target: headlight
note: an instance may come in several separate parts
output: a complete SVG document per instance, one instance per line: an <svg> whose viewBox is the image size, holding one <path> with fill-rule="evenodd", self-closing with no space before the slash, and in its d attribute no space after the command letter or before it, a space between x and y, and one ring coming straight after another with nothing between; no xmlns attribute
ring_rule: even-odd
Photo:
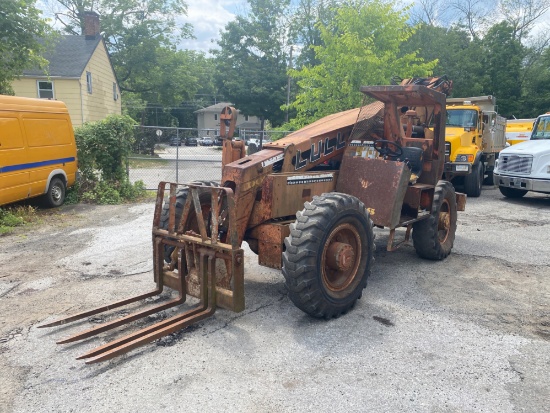
<svg viewBox="0 0 550 413"><path fill-rule="evenodd" d="M468 162L468 155L457 155L456 160L456 162Z"/></svg>

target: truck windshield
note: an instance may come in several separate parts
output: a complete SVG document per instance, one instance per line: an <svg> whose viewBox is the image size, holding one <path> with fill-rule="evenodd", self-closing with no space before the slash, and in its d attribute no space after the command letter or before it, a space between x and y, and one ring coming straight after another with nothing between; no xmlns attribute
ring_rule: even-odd
<svg viewBox="0 0 550 413"><path fill-rule="evenodd" d="M541 139L550 139L550 116L541 116L536 120L531 136L530 140Z"/></svg>
<svg viewBox="0 0 550 413"><path fill-rule="evenodd" d="M448 109L447 112L446 126L465 127L473 127L477 126L478 116L477 111L473 110L459 109Z"/></svg>

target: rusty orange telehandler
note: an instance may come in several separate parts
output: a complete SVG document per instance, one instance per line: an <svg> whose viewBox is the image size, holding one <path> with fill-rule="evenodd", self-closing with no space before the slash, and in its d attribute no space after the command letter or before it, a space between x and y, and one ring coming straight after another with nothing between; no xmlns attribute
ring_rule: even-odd
<svg viewBox="0 0 550 413"><path fill-rule="evenodd" d="M457 210L464 210L466 196L455 192L451 184L441 180L445 159L445 103L451 82L441 78L403 80L400 85L362 87L361 92L378 102L325 117L275 142L266 144L259 152L246 156L244 142L232 139L236 121L236 110L230 107L224 108L220 116L223 145L221 182L180 184L160 182L153 221L154 291L41 326L59 325L80 319L161 293L165 286L178 291L178 297L163 304L105 323L61 341L65 343L82 339L185 302L187 294L199 299L199 304L192 309L94 349L81 356L91 363L106 360L188 326L213 314L218 306L237 312L245 309L243 240L258 255L260 265L282 269L289 297L298 308L315 317L330 318L346 313L361 296L371 270L374 247L373 226L390 229L386 249L392 250L411 237L418 256L439 261L451 252L455 236ZM397 228L406 228L404 239L398 242L394 239Z"/></svg>

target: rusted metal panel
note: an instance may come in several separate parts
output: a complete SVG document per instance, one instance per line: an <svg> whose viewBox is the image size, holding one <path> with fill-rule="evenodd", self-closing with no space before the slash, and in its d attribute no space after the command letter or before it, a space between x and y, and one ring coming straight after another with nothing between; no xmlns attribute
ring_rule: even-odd
<svg viewBox="0 0 550 413"><path fill-rule="evenodd" d="M290 221L264 224L260 225L251 230L250 234L250 238L258 240L258 261L260 265L278 269L282 269L282 256L284 240L290 233Z"/></svg>
<svg viewBox="0 0 550 413"><path fill-rule="evenodd" d="M403 162L384 160L379 158L371 159L358 156L351 156L345 155L343 160L336 188L337 191L355 196L365 204L375 225L385 227L394 228L399 225L402 204L409 181L411 173L409 169Z"/></svg>
<svg viewBox="0 0 550 413"><path fill-rule="evenodd" d="M467 195L463 193L456 192L457 211L465 211L465 207L467 198Z"/></svg>
<svg viewBox="0 0 550 413"><path fill-rule="evenodd" d="M406 205L411 209L417 210L422 209L431 209L432 200L433 198L434 186L418 183L407 186L406 193L403 202Z"/></svg>

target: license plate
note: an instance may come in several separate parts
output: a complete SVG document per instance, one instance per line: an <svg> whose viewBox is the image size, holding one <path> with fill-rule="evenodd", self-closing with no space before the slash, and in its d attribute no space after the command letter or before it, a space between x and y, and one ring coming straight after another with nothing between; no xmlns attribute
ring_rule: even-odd
<svg viewBox="0 0 550 413"><path fill-rule="evenodd" d="M469 167L468 165L456 165L456 170L457 172L468 171Z"/></svg>

